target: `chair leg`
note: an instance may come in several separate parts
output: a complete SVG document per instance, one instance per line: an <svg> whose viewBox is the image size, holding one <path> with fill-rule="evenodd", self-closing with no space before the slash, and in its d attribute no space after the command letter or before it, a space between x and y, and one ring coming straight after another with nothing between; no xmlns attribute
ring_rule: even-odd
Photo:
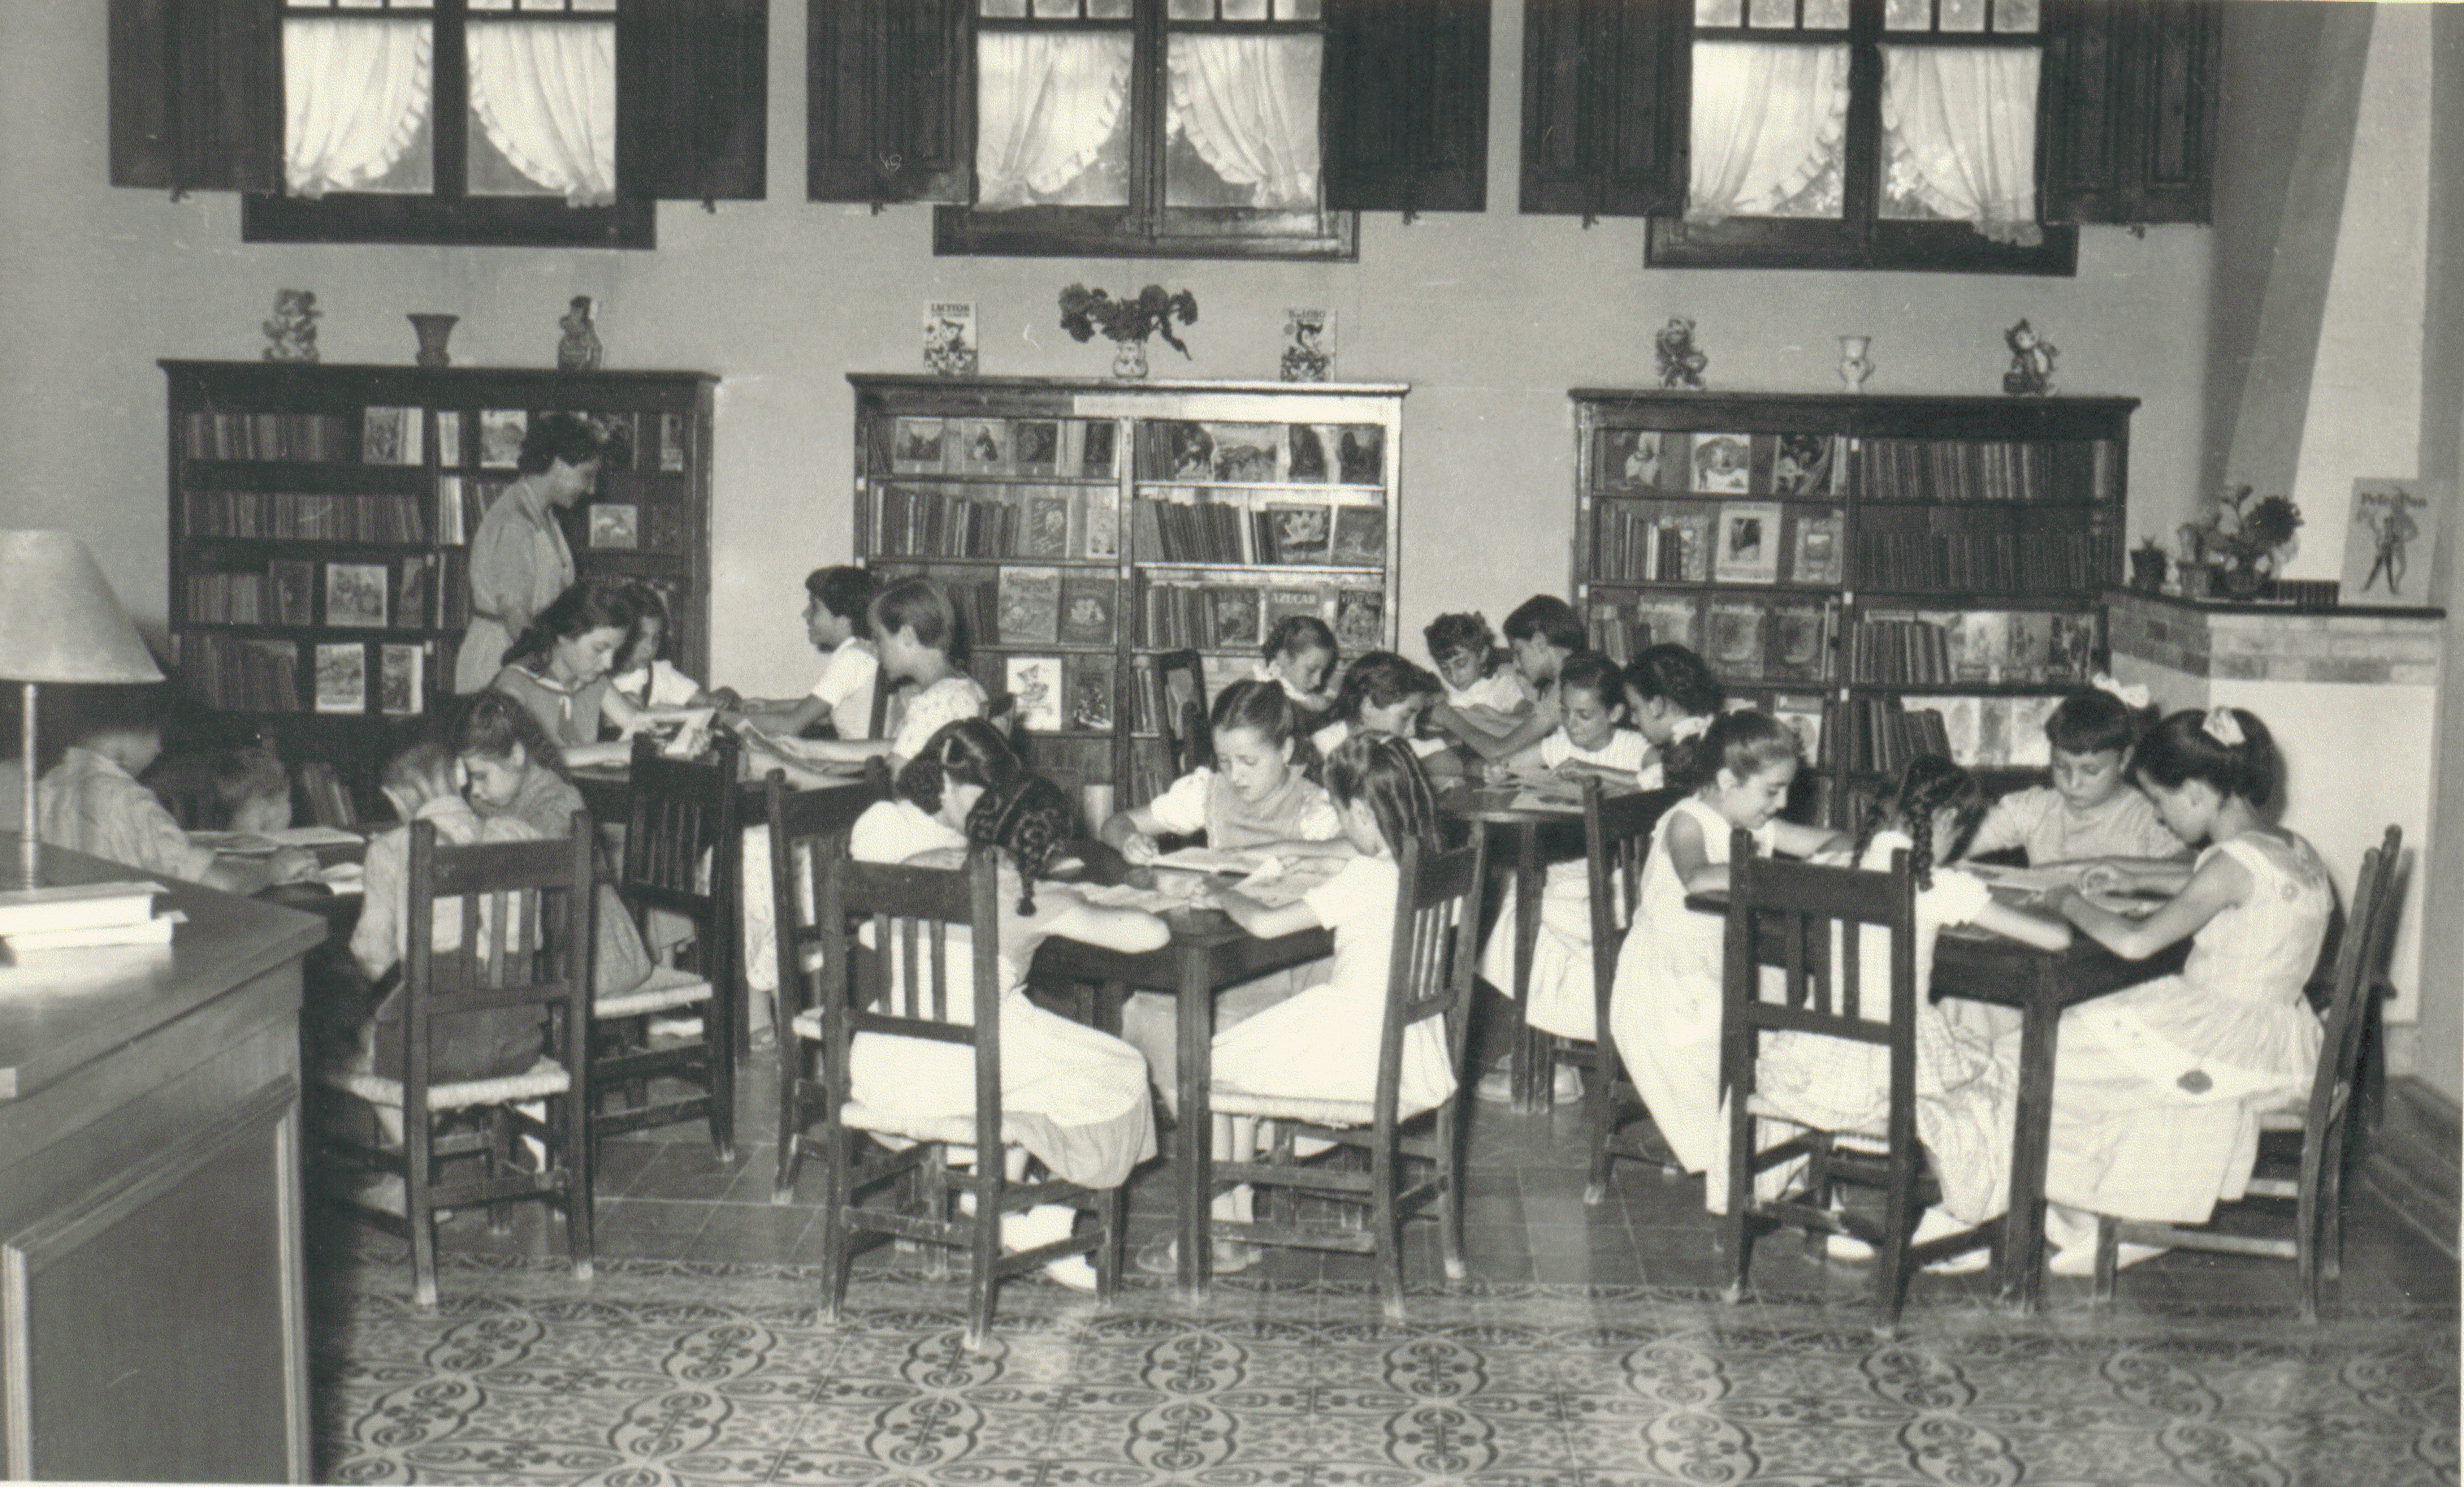
<svg viewBox="0 0 2464 1487"><path fill-rule="evenodd" d="M778 1206L791 1202L803 1149L804 1104L802 1088L814 1057L811 1045L786 1026L780 1027L776 1040L778 1090L777 1166L770 1202Z"/></svg>
<svg viewBox="0 0 2464 1487"><path fill-rule="evenodd" d="M1399 1183L1400 1154L1394 1149L1391 1136L1374 1150L1371 1220L1375 1247L1377 1280L1387 1322L1400 1325L1406 1319L1401 1254L1400 1217L1397 1203Z"/></svg>
<svg viewBox="0 0 2464 1487"><path fill-rule="evenodd" d="M938 1146L914 1170L917 1200L933 1223L943 1224L949 1223L948 1148ZM949 1248L939 1244L925 1244L925 1273L934 1279L946 1279L949 1275Z"/></svg>
<svg viewBox="0 0 2464 1487"><path fill-rule="evenodd" d="M432 1164L432 1131L428 1128L429 1116L413 1123L406 1108L405 1130L404 1210L411 1249L414 1307L423 1312L433 1312L438 1301L436 1235L429 1190Z"/></svg>
<svg viewBox="0 0 2464 1487"><path fill-rule="evenodd" d="M1438 1153L1441 1185L1439 1222L1443 1271L1449 1282L1460 1282L1469 1278L1465 1253L1463 1140L1463 1092L1459 1087L1437 1115Z"/></svg>
<svg viewBox="0 0 2464 1487"><path fill-rule="evenodd" d="M513 1126L503 1106L491 1106L487 1114L487 1141L484 1156L484 1170L492 1189L513 1170L512 1152L515 1138ZM492 1202L485 1205L487 1229L494 1236L504 1236L512 1231L511 1208L503 1203Z"/></svg>
<svg viewBox="0 0 2464 1487"><path fill-rule="evenodd" d="M996 1270L1001 1252L1000 1228L1001 1201L1005 1191L1000 1152L979 1152L975 1183L977 1206L971 1220L969 1292L969 1308L963 1345L971 1352L982 1352L990 1336L998 1284Z"/></svg>
<svg viewBox="0 0 2464 1487"><path fill-rule="evenodd" d="M2101 1303L2109 1301L2114 1298L2118 1269L2119 1221L2109 1214L2096 1214L2097 1228L2093 1287L2094 1299Z"/></svg>
<svg viewBox="0 0 2464 1487"><path fill-rule="evenodd" d="M1128 1212L1126 1187L1125 1182L1093 1193L1095 1213L1102 1227L1101 1239L1093 1254L1099 1298L1110 1300L1117 1294L1124 1271L1125 1246Z"/></svg>
<svg viewBox="0 0 2464 1487"><path fill-rule="evenodd" d="M595 1255L592 1172L595 1143L587 1111L569 1095L554 1099L550 1104L552 1138L561 1137L566 1165L564 1204L567 1220L567 1244L571 1272L577 1282L589 1283L595 1279Z"/></svg>
<svg viewBox="0 0 2464 1487"><path fill-rule="evenodd" d="M856 1137L831 1122L826 1124L820 1139L823 1177L822 1208L823 1233L822 1238L823 1280L819 1309L821 1322L834 1325L841 1321L851 1263L849 1230L845 1210L850 1198L847 1166L852 1159L850 1145Z"/></svg>
<svg viewBox="0 0 2464 1487"><path fill-rule="evenodd" d="M721 1164L735 1164L737 1068L734 1009L741 1004L741 997L714 989L713 999L703 1008L704 1036L711 1102L710 1127L715 1153Z"/></svg>
<svg viewBox="0 0 2464 1487"><path fill-rule="evenodd" d="M1604 1026L1595 1045L1595 1050L1592 1077L1583 1093L1589 1144L1589 1169L1584 1199L1586 1206L1597 1206L1606 1200L1612 1177L1612 1160L1609 1149L1616 1117L1615 1084L1622 1069L1612 1038Z"/></svg>

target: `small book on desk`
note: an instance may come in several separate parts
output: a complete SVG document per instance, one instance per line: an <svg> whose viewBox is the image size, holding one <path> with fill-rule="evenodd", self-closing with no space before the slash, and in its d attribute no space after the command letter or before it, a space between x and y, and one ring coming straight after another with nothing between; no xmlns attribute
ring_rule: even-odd
<svg viewBox="0 0 2464 1487"><path fill-rule="evenodd" d="M30 889L0 894L0 938L143 924L152 921L154 897L168 890L154 882L117 882Z"/></svg>
<svg viewBox="0 0 2464 1487"><path fill-rule="evenodd" d="M80 949L170 943L175 926L186 921L185 912L174 910L160 917L121 924L58 929L16 931L0 938L12 955L40 951Z"/></svg>

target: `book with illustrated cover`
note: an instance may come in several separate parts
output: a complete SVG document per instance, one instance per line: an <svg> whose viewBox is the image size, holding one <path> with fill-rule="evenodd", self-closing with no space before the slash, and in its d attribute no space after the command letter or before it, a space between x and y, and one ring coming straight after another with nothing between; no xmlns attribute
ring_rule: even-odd
<svg viewBox="0 0 2464 1487"><path fill-rule="evenodd" d="M464 462L464 416L459 410L439 410L436 415L438 465L448 469L459 468Z"/></svg>
<svg viewBox="0 0 2464 1487"><path fill-rule="evenodd" d="M483 467L509 469L516 468L528 426L527 412L521 410L485 409L479 413L480 462Z"/></svg>
<svg viewBox="0 0 2464 1487"><path fill-rule="evenodd" d="M980 364L975 302L927 302L922 307L922 353L924 369L944 377L971 377L977 375Z"/></svg>
<svg viewBox="0 0 2464 1487"><path fill-rule="evenodd" d="M1013 700L1019 724L1031 731L1057 732L1064 726L1064 689L1062 657L1049 655L1006 657L1005 686Z"/></svg>
<svg viewBox="0 0 2464 1487"><path fill-rule="evenodd" d="M1058 473L1062 426L1051 420L1019 420L1012 425L1012 453L1015 470L1019 474L1050 475Z"/></svg>
<svg viewBox="0 0 2464 1487"><path fill-rule="evenodd" d="M1118 425L1108 420L1087 421L1082 426L1078 473L1090 477L1109 477L1117 473Z"/></svg>
<svg viewBox="0 0 2464 1487"><path fill-rule="evenodd" d="M1208 424L1201 426L1212 446L1212 467L1206 478L1225 482L1263 483L1282 479L1284 446L1284 425Z"/></svg>
<svg viewBox="0 0 2464 1487"><path fill-rule="evenodd" d="M902 473L936 472L944 468L945 424L943 419L903 417L893 420L890 454L892 471Z"/></svg>
<svg viewBox="0 0 2464 1487"><path fill-rule="evenodd" d="M1337 590L1335 598L1335 616L1332 626L1339 649L1354 653L1380 648L1384 644L1384 595L1381 589L1348 588Z"/></svg>
<svg viewBox="0 0 2464 1487"><path fill-rule="evenodd" d="M1844 515L1839 510L1820 514L1803 513L1793 514L1786 575L1793 583L1834 585L1840 581Z"/></svg>
<svg viewBox="0 0 2464 1487"><path fill-rule="evenodd" d="M1331 622L1325 598L1319 590L1271 587L1263 591L1263 623L1267 632L1271 632L1275 625L1287 617L1305 615L1325 622Z"/></svg>
<svg viewBox="0 0 2464 1487"><path fill-rule="evenodd" d="M1766 607L1762 601L1714 599L1706 602L1705 618L1706 646L1701 653L1714 674L1725 682L1753 681L1761 678L1766 650L1764 634Z"/></svg>
<svg viewBox="0 0 2464 1487"><path fill-rule="evenodd" d="M1712 577L1717 510L1674 511L1660 522L1659 571L1655 576L1664 580L1708 581Z"/></svg>
<svg viewBox="0 0 2464 1487"><path fill-rule="evenodd" d="M2093 614L2055 613L2050 616L2051 632L2049 645L2047 680L2058 682L2084 682L2092 675L2097 631L2096 618Z"/></svg>
<svg viewBox="0 0 2464 1487"><path fill-rule="evenodd" d="M968 419L957 421L955 432L957 469L969 473L1004 473L1009 470L1008 426L1003 420Z"/></svg>
<svg viewBox="0 0 2464 1487"><path fill-rule="evenodd" d="M1065 661L1065 675L1068 685L1067 703L1068 727L1093 732L1108 732L1113 728L1114 658L1107 654L1074 654Z"/></svg>
<svg viewBox="0 0 2464 1487"><path fill-rule="evenodd" d="M366 685L366 652L363 644L319 644L315 646L315 711L321 713L354 714L365 711Z"/></svg>
<svg viewBox="0 0 2464 1487"><path fill-rule="evenodd" d="M1060 610L1057 640L1069 645L1110 645L1114 639L1118 586L1117 577L1073 570L1062 577L1059 593Z"/></svg>
<svg viewBox="0 0 2464 1487"><path fill-rule="evenodd" d="M1692 436L1690 452L1690 490L1700 493L1748 493L1750 488L1751 449L1749 435L1727 433L1698 433Z"/></svg>
<svg viewBox="0 0 2464 1487"><path fill-rule="evenodd" d="M663 471L679 472L687 469L688 460L687 438L688 416L680 413L661 413L659 417L659 448L658 469Z"/></svg>
<svg viewBox="0 0 2464 1487"><path fill-rule="evenodd" d="M1160 456L1157 470L1139 469L1140 479L1206 480L1214 478L1214 443L1206 426L1186 421L1166 421L1148 426L1151 429L1149 449Z"/></svg>
<svg viewBox="0 0 2464 1487"><path fill-rule="evenodd" d="M1091 558L1110 558L1118 557L1118 511L1112 495L1109 492L1093 491L1088 492L1083 508L1084 523L1083 548L1085 557Z"/></svg>
<svg viewBox="0 0 2464 1487"><path fill-rule="evenodd" d="M1619 428L1600 429L1595 479L1601 489L1648 491L1661 487L1664 435L1657 430Z"/></svg>
<svg viewBox="0 0 2464 1487"><path fill-rule="evenodd" d="M1815 433L1787 433L1769 437L1772 439L1771 492L1773 496L1797 498L1821 497L1833 494L1837 470L1843 462L1840 452L1841 440L1837 436Z"/></svg>
<svg viewBox="0 0 2464 1487"><path fill-rule="evenodd" d="M2010 614L2002 611L1948 612L1939 617L1947 632L1951 681L2000 683L2009 678L2007 669L2011 653Z"/></svg>
<svg viewBox="0 0 2464 1487"><path fill-rule="evenodd" d="M1770 645L1764 674L1767 678L1794 681L1821 681L1826 679L1828 626L1828 605L1819 601L1774 601L1768 606L1766 624Z"/></svg>
<svg viewBox="0 0 2464 1487"><path fill-rule="evenodd" d="M1823 725L1825 712L1824 700L1818 695L1781 693L1772 698L1771 711L1773 718L1796 736L1804 764L1810 768L1822 760Z"/></svg>
<svg viewBox="0 0 2464 1487"><path fill-rule="evenodd" d="M421 645L409 644L387 644L380 646L379 694L380 711L386 716L408 716L424 711L424 651Z"/></svg>
<svg viewBox="0 0 2464 1487"><path fill-rule="evenodd" d="M1024 493L1017 547L1020 556L1040 558L1060 558L1071 556L1071 522L1072 492L1065 488L1032 488Z"/></svg>
<svg viewBox="0 0 2464 1487"><path fill-rule="evenodd" d="M428 598L431 574L436 562L435 555L415 555L402 558L396 589L394 625L403 628L425 628L429 622Z"/></svg>
<svg viewBox="0 0 2464 1487"><path fill-rule="evenodd" d="M1383 485L1384 427L1377 425L1334 425L1337 482L1349 485Z"/></svg>
<svg viewBox="0 0 2464 1487"><path fill-rule="evenodd" d="M311 561L276 560L269 564L274 623L288 626L307 626L313 624L313 593L315 582L315 566Z"/></svg>
<svg viewBox="0 0 2464 1487"><path fill-rule="evenodd" d="M1212 629L1213 645L1218 647L1252 647L1264 642L1261 624L1262 599L1258 588L1246 585L1214 585L1205 590Z"/></svg>
<svg viewBox="0 0 2464 1487"><path fill-rule="evenodd" d="M1330 479L1330 459L1326 435L1332 430L1320 426L1295 424L1287 426L1287 478L1295 482L1324 482Z"/></svg>
<svg viewBox="0 0 2464 1487"><path fill-rule="evenodd" d="M1058 643L1061 574L1060 568L1004 566L999 570L996 617L998 642L1004 645Z"/></svg>
<svg viewBox="0 0 2464 1487"><path fill-rule="evenodd" d="M640 527L643 548L648 551L675 554L688 551L685 536L685 509L681 503L666 500L654 500L642 503Z"/></svg>
<svg viewBox="0 0 2464 1487"><path fill-rule="evenodd" d="M2059 695L2012 697L2007 700L2010 710L2008 763L2013 767L2042 769L2051 766L2051 745L2044 729L2045 721L2063 700Z"/></svg>
<svg viewBox="0 0 2464 1487"><path fill-rule="evenodd" d="M1385 508L1378 504L1352 504L1335 507L1331 562L1340 565L1380 566L1385 560L1387 515Z"/></svg>
<svg viewBox="0 0 2464 1487"><path fill-rule="evenodd" d="M1771 583L1776 581L1781 534L1781 508L1773 502L1729 502L1720 506L1713 568L1714 576L1721 582Z"/></svg>
<svg viewBox="0 0 2464 1487"><path fill-rule="evenodd" d="M635 504L598 502L588 506L587 546L594 550L632 550L640 547L639 511Z"/></svg>
<svg viewBox="0 0 2464 1487"><path fill-rule="evenodd" d="M337 563L325 563L325 600L323 623L329 626L384 628L386 624L391 576L387 564Z"/></svg>
<svg viewBox="0 0 2464 1487"><path fill-rule="evenodd" d="M424 463L424 422L422 409L414 406L367 406L363 409L362 463L407 466Z"/></svg>
<svg viewBox="0 0 2464 1487"><path fill-rule="evenodd" d="M2021 610L2008 614L2008 643L2005 680L2021 683L2042 683L2048 680L2052 667L2053 617L2048 611Z"/></svg>
<svg viewBox="0 0 2464 1487"><path fill-rule="evenodd" d="M1646 594L1637 596L1632 606L1639 625L1638 647L1673 643L1702 654L1704 647L1701 602L1697 597L1688 595Z"/></svg>
<svg viewBox="0 0 2464 1487"><path fill-rule="evenodd" d="M1271 542L1271 561L1284 564L1323 564L1329 562L1331 550L1331 509L1325 505L1295 505L1270 503L1262 508Z"/></svg>
<svg viewBox="0 0 2464 1487"><path fill-rule="evenodd" d="M1279 377L1286 383L1330 381L1332 371L1336 335L1336 312L1318 308L1287 308L1279 364Z"/></svg>

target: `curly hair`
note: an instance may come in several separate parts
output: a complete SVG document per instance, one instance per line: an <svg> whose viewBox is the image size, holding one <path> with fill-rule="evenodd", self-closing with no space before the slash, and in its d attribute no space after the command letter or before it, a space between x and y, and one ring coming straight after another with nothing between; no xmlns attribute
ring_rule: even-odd
<svg viewBox="0 0 2464 1487"><path fill-rule="evenodd" d="M1480 659L1484 677L1493 672L1499 662L1497 640L1484 615L1477 611L1441 614L1424 627L1423 634L1431 658L1442 665L1449 656L1459 653L1472 653Z"/></svg>
<svg viewBox="0 0 2464 1487"><path fill-rule="evenodd" d="M974 717L956 720L937 730L899 773L894 783L898 794L928 813L939 811L947 782L973 784L989 792L1002 789L1023 773L1023 766L1006 738L990 722Z"/></svg>
<svg viewBox="0 0 2464 1487"><path fill-rule="evenodd" d="M517 461L517 469L525 474L543 474L559 460L571 467L580 467L604 457L606 441L588 422L570 413L547 412L533 418L525 433Z"/></svg>
<svg viewBox="0 0 2464 1487"><path fill-rule="evenodd" d="M527 761L563 775L565 768L561 752L528 707L510 694L492 689L468 696L453 716L448 733L450 747L456 755L477 754L492 758L509 758L517 743L523 749Z"/></svg>
<svg viewBox="0 0 2464 1487"><path fill-rule="evenodd" d="M2129 776L2143 784L2152 783L2170 792L2191 778L2206 782L2224 796L2239 798L2255 808L2264 808L2273 797L2282 770L2282 758L2269 730L2257 716L2245 709L2175 711L2137 742L2129 762ZM2220 740L2209 727L2213 711L2229 713L2241 740L2231 745Z"/></svg>
<svg viewBox="0 0 2464 1487"><path fill-rule="evenodd" d="M634 629L644 611L634 591L637 584L620 578L595 577L571 584L543 609L502 653L501 664L544 665L558 641L574 639L599 628L615 628L625 632L616 653L621 657L631 645Z"/></svg>
<svg viewBox="0 0 2464 1487"><path fill-rule="evenodd" d="M968 814L965 832L971 842L1009 851L1021 877L1020 916L1035 912L1032 885L1075 833L1075 814L1061 789L1043 776L1022 773L1002 788L988 789Z"/></svg>
<svg viewBox="0 0 2464 1487"><path fill-rule="evenodd" d="M1946 755L1919 754L1909 760L1892 790L1869 803L1855 839L1854 856L1859 861L1878 831L1897 822L1912 840L1910 864L1920 890L1932 887L1931 869L1937 861L1957 857L1971 838L1987 808L1983 791L1972 775ZM1933 842L1935 815L1947 808L1957 813L1951 840L1947 844Z"/></svg>
<svg viewBox="0 0 2464 1487"><path fill-rule="evenodd" d="M838 564L815 569L803 579L808 596L834 615L847 622L855 637L871 639L870 604L881 590L880 580L867 569Z"/></svg>
<svg viewBox="0 0 2464 1487"><path fill-rule="evenodd" d="M1798 757L1797 736L1770 714L1752 709L1723 712L1699 735L1671 746L1664 767L1664 777L1669 785L1693 793L1713 782L1724 768L1743 779L1783 760Z"/></svg>
<svg viewBox="0 0 2464 1487"><path fill-rule="evenodd" d="M1435 698L1442 694L1442 685L1437 676L1397 653L1382 650L1364 653L1349 667L1331 711L1331 717L1358 725L1362 706L1391 707L1414 697Z"/></svg>
<svg viewBox="0 0 2464 1487"><path fill-rule="evenodd" d="M1628 663L1622 673L1623 687L1639 700L1664 699L1688 716L1706 716L1720 711L1725 699L1724 690L1715 674L1696 652L1681 645L1665 643L1648 646Z"/></svg>

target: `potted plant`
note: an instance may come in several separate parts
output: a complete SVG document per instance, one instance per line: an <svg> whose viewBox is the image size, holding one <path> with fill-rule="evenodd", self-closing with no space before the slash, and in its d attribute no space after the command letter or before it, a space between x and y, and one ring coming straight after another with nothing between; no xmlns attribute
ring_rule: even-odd
<svg viewBox="0 0 2464 1487"><path fill-rule="evenodd" d="M2298 549L2298 532L2304 522L2298 506L2283 494L2253 499L2253 487L2245 484L2219 497L2196 535L2200 555L2215 565L2217 580L2228 598L2255 598L2263 582L2271 579Z"/></svg>
<svg viewBox="0 0 2464 1487"><path fill-rule="evenodd" d="M1060 294L1061 326L1080 342L1089 341L1098 331L1119 345L1113 363L1113 376L1134 380L1148 375L1144 342L1152 336L1159 336L1187 359L1189 350L1171 329L1176 318L1182 325L1195 324L1199 313L1193 293L1187 290L1168 295L1159 285L1150 284L1133 298L1114 299L1101 290L1089 291L1083 284L1071 284Z"/></svg>

